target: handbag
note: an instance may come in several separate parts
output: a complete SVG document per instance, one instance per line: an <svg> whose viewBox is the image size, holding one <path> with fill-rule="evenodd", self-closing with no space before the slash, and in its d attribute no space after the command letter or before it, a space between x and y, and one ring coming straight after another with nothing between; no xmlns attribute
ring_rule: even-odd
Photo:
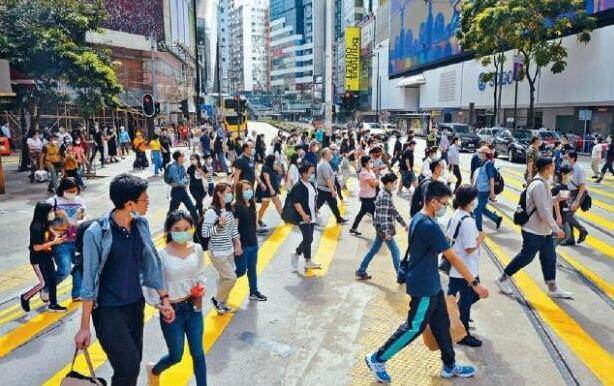
<svg viewBox="0 0 614 386"><path fill-rule="evenodd" d="M284 222L288 224L297 225L300 221L300 217L297 212L293 204L289 193L287 196L282 210L281 217Z"/></svg>
<svg viewBox="0 0 614 386"><path fill-rule="evenodd" d="M422 220L418 220L413 226L410 230L409 235L409 242L403 260L400 262L399 267L397 274L397 283L402 284L406 283L406 279L409 261L409 257L411 240L414 230Z"/></svg>
<svg viewBox="0 0 614 386"><path fill-rule="evenodd" d="M452 342L456 343L463 339L467 334L467 333L460 319L460 314L456 297L448 294L445 298L448 316L450 323L450 335ZM425 344L429 350L434 351L439 350L439 347L435 338L428 324L422 335Z"/></svg>
<svg viewBox="0 0 614 386"><path fill-rule="evenodd" d="M74 366L75 362L79 349L75 349L70 372L61 380L60 386L90 386L94 385L101 386L105 386L107 385L106 381L102 378L96 377L91 361L89 354L86 348L83 351L86 362L90 372L90 376L86 376L79 373L74 370Z"/></svg>

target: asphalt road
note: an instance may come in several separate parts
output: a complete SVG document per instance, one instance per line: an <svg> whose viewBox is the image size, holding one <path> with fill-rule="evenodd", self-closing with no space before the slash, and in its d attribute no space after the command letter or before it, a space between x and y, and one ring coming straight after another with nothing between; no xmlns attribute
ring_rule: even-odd
<svg viewBox="0 0 614 386"><path fill-rule="evenodd" d="M236 313L218 317L206 301L205 318L208 379L211 385L369 385L374 383L363 362L363 355L378 348L405 318L409 299L396 283L388 249L384 247L374 259L369 270L374 280L367 282L355 281L354 272L374 236L371 220L365 218L361 225L362 237L350 236L348 226L337 226L324 206L314 240L314 258L324 264L324 270L307 272L290 269L290 254L299 242L300 232L282 223L274 209L268 209L265 221L273 230L260 239L259 268L259 289L269 297L269 302L257 303L248 301L246 278L239 280L229 303L240 307ZM593 198L593 209L579 217L589 228L590 236L582 246L558 248L559 260L557 279L561 287L574 293L574 300L554 300L547 298L538 260L514 278L517 288L513 298L498 293L492 281L500 271L498 265L509 261L520 249L520 231L507 219L498 231L485 219L487 242L481 253L480 277L491 291L491 297L476 304L472 316L477 327L472 333L484 340L484 347L477 349L456 346L458 360L474 362L480 369L472 382L481 385L597 385L614 383L614 333L611 322L614 318L614 204L614 179L602 185L588 184ZM5 300L0 307L0 369L2 385L57 385L70 366L73 350L72 339L77 329L80 312L77 305L70 305L68 281L60 288L61 299L71 306L71 312L62 315L45 313L39 308L24 316L14 295L35 282L27 257L27 228L34 202L47 196L42 192L34 191L28 194L0 200L0 298ZM419 338L390 362L388 367L395 385L410 385L463 383L467 381L443 381L437 375L440 368L439 353L428 351ZM501 159L495 161L506 181L506 188L495 205L498 212L510 217L518 198L524 166ZM108 184L111 176L129 168L127 162L106 168L107 177L91 181L83 196L91 215L98 215L109 209ZM156 360L166 352L157 314L149 309L146 314L144 358L139 384L146 385L145 363ZM151 203L148 215L153 232L160 230L168 205L168 190L161 178L149 178ZM162 385L194 384L187 349L182 362L162 375ZM111 369L99 345L94 343L90 349L98 375L110 380ZM343 209L350 220L358 211L357 182L352 178ZM250 128L266 134L268 143L277 130L265 124L250 122ZM215 293L217 272L209 264L207 271L209 296ZM395 203L407 219L409 210L407 199L395 196ZM399 226L397 240L402 251L408 245ZM461 156L462 169L469 169L469 153ZM77 361L78 370L86 372L82 358ZM425 143L420 142L416 153L420 155ZM152 171L142 171L139 175L150 176Z"/></svg>

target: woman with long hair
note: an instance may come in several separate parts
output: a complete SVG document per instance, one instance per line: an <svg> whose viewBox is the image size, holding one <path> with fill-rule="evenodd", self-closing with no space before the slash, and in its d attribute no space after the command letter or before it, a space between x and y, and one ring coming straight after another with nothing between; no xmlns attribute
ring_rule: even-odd
<svg viewBox="0 0 614 386"><path fill-rule="evenodd" d="M175 320L170 323L164 321L164 316L160 317L160 325L169 352L156 363L148 363L146 367L148 376L148 386L159 385L159 377L162 372L181 361L184 350L184 341L187 340L193 363L193 368L197 386L206 386L206 365L203 341L204 326L202 311L202 297L205 292L205 265L202 247L197 243L192 242L194 230L194 221L188 212L181 210L171 212L167 217L164 226L167 243L165 247L158 250L163 272L164 286L168 292L169 300L175 312ZM156 291L145 288L144 293L150 303L155 304L159 303L159 295Z"/></svg>
<svg viewBox="0 0 614 386"><path fill-rule="evenodd" d="M52 229L51 224L55 218L55 213L53 205L47 202L41 201L36 204L32 221L29 228L30 234L30 262L39 282L33 287L24 293L20 295L21 306L26 313L30 311L29 299L37 293L47 287L49 296L49 302L48 311L55 312L66 312L66 307L60 306L57 302L55 266L52 257L52 248L63 243L64 239L60 236Z"/></svg>
<svg viewBox="0 0 614 386"><path fill-rule="evenodd" d="M257 284L257 273L258 243L256 231L256 204L254 200L254 191L253 186L249 181L241 180L236 186L235 196L234 213L236 219L243 253L241 255L235 256L236 276L241 277L247 273L249 286L249 300L266 301L268 298L259 292Z"/></svg>
<svg viewBox="0 0 614 386"><path fill-rule="evenodd" d="M203 208L203 201L206 196L205 184L207 184L207 169L202 167L201 158L198 154L194 153L190 157L190 161L191 165L186 169L190 179L189 184L189 189L190 193L196 202L196 206L199 216L204 217ZM194 219L197 224L200 222L199 219Z"/></svg>
<svg viewBox="0 0 614 386"><path fill-rule="evenodd" d="M232 211L231 204L234 198L231 185L224 183L219 183L214 187L212 205L205 213L202 230L203 241L208 240L208 247L212 262L219 275L217 293L211 300L218 313L222 315L233 310L227 304L229 295L236 282L236 277L234 263L234 257L243 254L238 229Z"/></svg>
<svg viewBox="0 0 614 386"><path fill-rule="evenodd" d="M372 168L372 161L371 156L362 156L360 161L362 166L359 176L359 198L361 202L360 210L355 219L349 232L357 236L361 235L357 228L365 214L370 214L374 217L375 209L375 201L377 193L377 188L379 185L379 181L376 177L375 173Z"/></svg>
<svg viewBox="0 0 614 386"><path fill-rule="evenodd" d="M286 179L285 184L287 192L290 192L293 187L300 179L300 175L298 171L298 166L299 154L294 152L290 158L288 170L286 174Z"/></svg>
<svg viewBox="0 0 614 386"><path fill-rule="evenodd" d="M276 159L275 155L271 154L266 157L266 158L261 170L261 179L263 183L258 191L258 198L262 200L262 203L259 210L257 219L258 223L261 227L266 227L262 220L265 212L272 200L280 216L282 211L282 206L280 198L279 180L280 166L276 163Z"/></svg>

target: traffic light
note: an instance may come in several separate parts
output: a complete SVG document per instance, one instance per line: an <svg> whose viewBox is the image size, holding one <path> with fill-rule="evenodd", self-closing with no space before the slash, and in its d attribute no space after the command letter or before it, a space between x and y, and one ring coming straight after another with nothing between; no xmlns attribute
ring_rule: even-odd
<svg viewBox="0 0 614 386"><path fill-rule="evenodd" d="M186 116L189 114L188 101L187 99L182 99L180 103L180 111Z"/></svg>
<svg viewBox="0 0 614 386"><path fill-rule="evenodd" d="M143 112L146 117L153 117L156 113L155 109L155 105L153 97L150 93L145 93L143 96L142 100L142 104Z"/></svg>

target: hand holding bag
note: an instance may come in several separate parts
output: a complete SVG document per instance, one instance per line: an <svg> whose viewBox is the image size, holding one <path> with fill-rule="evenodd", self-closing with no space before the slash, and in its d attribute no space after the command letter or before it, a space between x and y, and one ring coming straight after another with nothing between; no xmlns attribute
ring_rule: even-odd
<svg viewBox="0 0 614 386"><path fill-rule="evenodd" d="M90 375L89 377L74 371L74 366L75 362L79 349L75 349L70 372L61 380L60 386L91 386L95 385L100 386L105 386L107 385L106 381L102 378L97 378L95 374L87 348L86 347L83 351L86 362L89 369Z"/></svg>

